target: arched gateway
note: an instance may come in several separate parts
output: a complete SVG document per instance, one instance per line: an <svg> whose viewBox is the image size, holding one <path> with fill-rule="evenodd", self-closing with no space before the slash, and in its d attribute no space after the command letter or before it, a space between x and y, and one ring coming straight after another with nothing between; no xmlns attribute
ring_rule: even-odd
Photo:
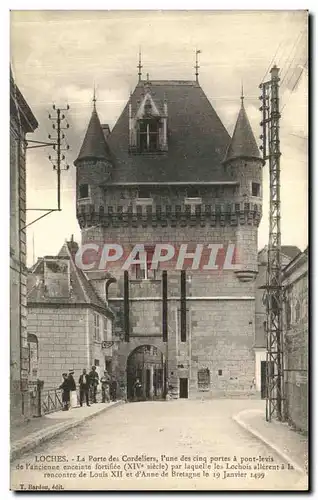
<svg viewBox="0 0 318 500"><path fill-rule="evenodd" d="M138 378L142 387L141 393L144 400L161 399L164 397L165 386L164 381L164 361L162 352L156 347L152 345L142 345L133 350L128 357L127 362L127 397L131 402L134 398L134 384Z"/></svg>

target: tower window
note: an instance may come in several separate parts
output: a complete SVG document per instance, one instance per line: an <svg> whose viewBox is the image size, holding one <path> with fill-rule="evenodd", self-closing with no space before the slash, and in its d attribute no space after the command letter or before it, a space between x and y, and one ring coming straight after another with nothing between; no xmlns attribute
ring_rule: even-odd
<svg viewBox="0 0 318 500"><path fill-rule="evenodd" d="M138 190L138 198L142 198L144 199L151 198L151 194L149 189L146 187L140 187Z"/></svg>
<svg viewBox="0 0 318 500"><path fill-rule="evenodd" d="M139 122L139 150L141 153L146 152L158 151L159 147L159 124L158 120L154 119L146 119Z"/></svg>
<svg viewBox="0 0 318 500"><path fill-rule="evenodd" d="M199 189L193 186L191 186L187 188L186 193L186 197L189 198L199 198L200 196L200 194Z"/></svg>
<svg viewBox="0 0 318 500"><path fill-rule="evenodd" d="M136 279L151 280L156 280L157 270L151 268L153 257L154 251L154 247L148 247L146 248L145 249L145 261L144 263L138 264L135 266L136 270Z"/></svg>
<svg viewBox="0 0 318 500"><path fill-rule="evenodd" d="M79 199L86 198L90 197L89 196L89 188L88 184L80 184L79 187Z"/></svg>
<svg viewBox="0 0 318 500"><path fill-rule="evenodd" d="M252 196L259 197L260 197L261 190L260 188L260 184L258 183L252 182Z"/></svg>

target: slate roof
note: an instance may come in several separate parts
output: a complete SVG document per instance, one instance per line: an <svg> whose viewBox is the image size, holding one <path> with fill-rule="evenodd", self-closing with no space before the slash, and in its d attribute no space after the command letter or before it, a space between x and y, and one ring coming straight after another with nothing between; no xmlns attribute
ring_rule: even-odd
<svg viewBox="0 0 318 500"><path fill-rule="evenodd" d="M94 107L84 140L78 156L74 163L76 166L82 160L105 160L111 161L111 156L110 152L109 147L105 138L103 131L96 109Z"/></svg>
<svg viewBox="0 0 318 500"><path fill-rule="evenodd" d="M301 250L296 246L292 246L288 245L288 246L283 245L282 247L281 245L281 252L288 257L289 257L292 259L294 259L297 255L301 253Z"/></svg>
<svg viewBox="0 0 318 500"><path fill-rule="evenodd" d="M225 175L222 163L230 137L223 124L198 83L194 81L161 81L155 81L138 83L131 97L133 115L142 101L145 85L149 86L153 100L160 110L165 98L168 106L168 152L164 154L129 154L129 122L128 118L129 106L128 101L108 139L109 146L115 161L111 182L116 183L137 182L185 182L183 183L233 180Z"/></svg>
<svg viewBox="0 0 318 500"><path fill-rule="evenodd" d="M246 113L242 98L242 104L240 109L235 127L231 141L228 147L224 161L226 162L232 159L243 157L244 158L254 158L261 159L260 152L255 139L248 117Z"/></svg>
<svg viewBox="0 0 318 500"><path fill-rule="evenodd" d="M75 254L78 248L77 243L71 241L64 244L57 257L67 257L70 261L70 276L72 291L69 297L59 297L55 298L47 296L45 292L44 275L44 258L39 259L37 263L33 267L28 275L27 286L28 291L27 296L28 303L41 303L76 304L91 305L104 310L112 315L114 315L110 308L106 305L104 301L99 298L92 285L86 277L83 271L76 266L74 259Z"/></svg>

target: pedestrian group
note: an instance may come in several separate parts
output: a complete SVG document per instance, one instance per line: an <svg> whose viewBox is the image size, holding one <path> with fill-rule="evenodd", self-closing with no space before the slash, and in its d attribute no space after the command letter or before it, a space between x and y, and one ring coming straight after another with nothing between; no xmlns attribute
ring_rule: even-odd
<svg viewBox="0 0 318 500"><path fill-rule="evenodd" d="M117 397L117 382L114 376L109 375L108 371L106 369L101 379L94 365L88 375L87 370L84 368L82 373L79 378L79 386L80 406L82 407L85 400L86 406L90 406L90 403L97 403L97 388L101 383L102 403L113 401L116 401ZM69 374L65 373L62 373L63 381L59 388L62 389L62 395L63 411L66 411L73 407L77 407L77 398L76 383L74 379L74 370L69 370Z"/></svg>

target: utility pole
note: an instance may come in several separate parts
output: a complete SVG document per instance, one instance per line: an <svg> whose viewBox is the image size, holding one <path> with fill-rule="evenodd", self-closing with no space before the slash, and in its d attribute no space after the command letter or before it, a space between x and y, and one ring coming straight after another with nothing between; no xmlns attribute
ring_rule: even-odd
<svg viewBox="0 0 318 500"><path fill-rule="evenodd" d="M271 79L261 84L262 94L260 98L262 104L261 109L263 117L261 124L263 131L261 138L263 142L262 148L264 161L269 160L270 207L269 216L269 230L267 276L265 290L267 319L266 324L267 344L266 367L266 420L270 422L274 415L279 421L284 420L283 401L284 403L283 326L282 316L283 312L283 295L281 265L281 210L280 187L280 155L279 122L281 116L279 110L279 70L275 65L271 70Z"/></svg>
<svg viewBox="0 0 318 500"><path fill-rule="evenodd" d="M56 132L56 137L52 137L49 133L48 138L51 142L36 141L30 140L27 141L27 149L32 149L44 147L52 147L55 152L56 150L56 156L54 159L50 154L48 158L53 164L53 168L57 174L57 208L28 208L27 211L34 211L47 212L26 225L21 230L25 229L36 222L50 214L57 211L61 211L61 171L70 169L67 163L63 169L62 164L65 159L63 152L69 150L69 146L66 141L64 130L69 129L69 125L67 122L63 123L67 116L61 112L65 112L69 110L69 105L65 108L56 108L53 103L53 111L57 113L53 116L49 115L49 119L53 122L52 127Z"/></svg>

